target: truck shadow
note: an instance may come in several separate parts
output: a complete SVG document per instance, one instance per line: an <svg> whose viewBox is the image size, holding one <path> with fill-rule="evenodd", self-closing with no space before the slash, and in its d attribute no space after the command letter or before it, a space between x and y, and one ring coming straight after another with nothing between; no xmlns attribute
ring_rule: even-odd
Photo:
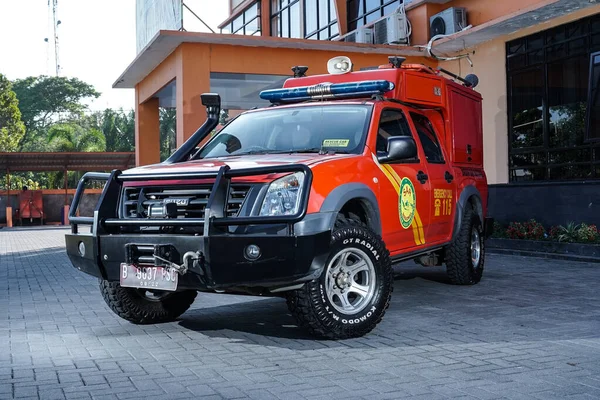
<svg viewBox="0 0 600 400"><path fill-rule="evenodd" d="M268 345L290 349L316 349L330 347L346 346L371 348L361 342L361 338L340 341L326 340L321 340L312 336L305 330L297 325L296 321L288 310L285 299L277 297L273 298L260 298L249 296L245 299L228 305L219 305L215 307L202 306L203 300L209 303L217 296L229 296L220 294L204 294L200 293L195 303L200 308L193 308L187 311L180 319L178 323L183 328L198 332L210 337L234 339L247 344ZM396 269L394 292L397 297L403 290L403 281L418 279L435 283L450 284L443 268L426 268L408 265L410 268ZM396 311L391 307L387 311L384 319L392 318ZM371 333L376 335L378 327ZM433 283L421 282L427 286Z"/></svg>

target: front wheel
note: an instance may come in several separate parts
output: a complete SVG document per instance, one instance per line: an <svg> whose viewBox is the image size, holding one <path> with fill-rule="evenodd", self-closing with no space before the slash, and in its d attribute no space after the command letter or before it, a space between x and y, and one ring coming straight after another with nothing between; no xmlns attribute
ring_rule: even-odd
<svg viewBox="0 0 600 400"><path fill-rule="evenodd" d="M100 290L106 303L114 313L124 319L136 324L150 324L168 322L173 321L186 311L191 305L197 296L197 292L192 290L177 292L155 291L123 287L117 282L111 282L104 280L100 280Z"/></svg>
<svg viewBox="0 0 600 400"><path fill-rule="evenodd" d="M382 240L359 221L341 217L332 236L331 251L320 278L306 283L303 288L289 293L287 302L289 309L301 326L316 336L332 339L343 339L363 336L371 331L382 319L389 305L393 286L393 271L389 254Z"/></svg>

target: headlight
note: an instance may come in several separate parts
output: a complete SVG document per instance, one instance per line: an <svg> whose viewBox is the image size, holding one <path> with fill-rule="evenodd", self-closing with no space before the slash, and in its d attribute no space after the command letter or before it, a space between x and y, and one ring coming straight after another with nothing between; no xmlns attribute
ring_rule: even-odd
<svg viewBox="0 0 600 400"><path fill-rule="evenodd" d="M260 213L261 216L271 216L292 215L298 212L300 205L304 177L304 173L298 172L273 181L270 185L262 205Z"/></svg>

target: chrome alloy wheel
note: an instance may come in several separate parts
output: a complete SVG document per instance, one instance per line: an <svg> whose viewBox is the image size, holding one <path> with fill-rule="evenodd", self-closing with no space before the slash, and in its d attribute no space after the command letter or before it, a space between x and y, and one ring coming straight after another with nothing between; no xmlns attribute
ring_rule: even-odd
<svg viewBox="0 0 600 400"><path fill-rule="evenodd" d="M474 268L478 268L481 257L481 245L480 236L479 232L475 229L473 229L471 235L471 258Z"/></svg>
<svg viewBox="0 0 600 400"><path fill-rule="evenodd" d="M374 265L366 253L359 249L353 248L347 248L338 252L332 259L327 268L325 281L326 293L330 302L337 311L347 315L353 315L358 313L364 309L370 302L375 292L376 286L376 278Z"/></svg>

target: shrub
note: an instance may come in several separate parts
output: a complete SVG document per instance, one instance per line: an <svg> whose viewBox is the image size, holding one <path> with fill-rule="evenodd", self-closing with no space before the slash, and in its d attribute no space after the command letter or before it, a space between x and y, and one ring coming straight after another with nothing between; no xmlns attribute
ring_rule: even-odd
<svg viewBox="0 0 600 400"><path fill-rule="evenodd" d="M519 222L511 222L508 227L506 231L506 236L511 239L522 239L541 240L546 237L546 233L544 227L538 222L534 219L530 219L529 221L523 223Z"/></svg>
<svg viewBox="0 0 600 400"><path fill-rule="evenodd" d="M506 228L499 222L494 220L492 237L499 238L505 238L507 237L506 232Z"/></svg>
<svg viewBox="0 0 600 400"><path fill-rule="evenodd" d="M600 240L600 235L596 226L594 225L589 225L582 223L577 230L577 234L576 234L578 241L585 242L595 242Z"/></svg>
<svg viewBox="0 0 600 400"><path fill-rule="evenodd" d="M552 226L549 230L548 235L550 240L559 241L559 237L561 233L562 226Z"/></svg>

